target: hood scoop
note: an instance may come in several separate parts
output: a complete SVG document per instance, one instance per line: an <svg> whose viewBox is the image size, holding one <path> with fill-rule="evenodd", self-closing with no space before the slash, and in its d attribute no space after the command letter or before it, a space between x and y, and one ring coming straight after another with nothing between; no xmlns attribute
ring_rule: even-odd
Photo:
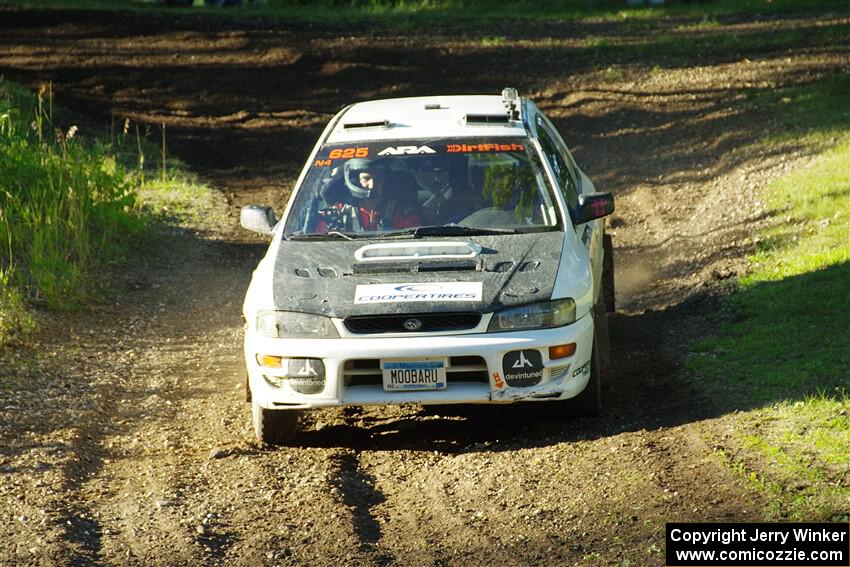
<svg viewBox="0 0 850 567"><path fill-rule="evenodd" d="M446 261L433 261L412 263L408 262L366 262L355 264L352 266L354 275L368 274L401 273L455 272L470 271L481 271L482 267L478 261L474 260L450 260Z"/></svg>
<svg viewBox="0 0 850 567"><path fill-rule="evenodd" d="M441 241L439 242L397 242L372 244L361 247L354 254L356 260L360 262L389 261L410 261L433 260L462 259L472 260L481 254L482 247L474 242Z"/></svg>

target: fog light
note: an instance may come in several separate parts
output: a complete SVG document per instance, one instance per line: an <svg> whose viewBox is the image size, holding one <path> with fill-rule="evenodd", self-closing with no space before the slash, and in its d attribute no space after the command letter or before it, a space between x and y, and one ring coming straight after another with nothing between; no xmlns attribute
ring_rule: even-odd
<svg viewBox="0 0 850 567"><path fill-rule="evenodd" d="M572 356L575 352L577 347L575 343L568 343L570 344L558 345L549 347L549 356L550 360L559 359L568 357Z"/></svg>
<svg viewBox="0 0 850 567"><path fill-rule="evenodd" d="M302 394L316 394L320 392L324 389L326 379L325 374L325 368L322 359L304 358L294 358L288 360L288 365L287 374L290 387L295 391Z"/></svg>
<svg viewBox="0 0 850 567"><path fill-rule="evenodd" d="M256 359L257 363L262 366L268 368L283 368L283 357L279 356L257 354Z"/></svg>

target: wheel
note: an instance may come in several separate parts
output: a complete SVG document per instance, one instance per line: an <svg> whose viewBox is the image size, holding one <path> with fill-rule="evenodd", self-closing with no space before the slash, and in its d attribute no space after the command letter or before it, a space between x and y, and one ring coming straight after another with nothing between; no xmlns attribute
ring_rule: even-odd
<svg viewBox="0 0 850 567"><path fill-rule="evenodd" d="M613 247L613 241L611 236L607 234L603 236L603 251L604 255L603 264L602 289L602 294L608 313L616 311L615 298L614 254Z"/></svg>
<svg viewBox="0 0 850 567"><path fill-rule="evenodd" d="M252 419L256 437L260 441L265 444L278 445L290 442L296 437L300 411L294 410L272 410L263 408L256 402L252 402Z"/></svg>

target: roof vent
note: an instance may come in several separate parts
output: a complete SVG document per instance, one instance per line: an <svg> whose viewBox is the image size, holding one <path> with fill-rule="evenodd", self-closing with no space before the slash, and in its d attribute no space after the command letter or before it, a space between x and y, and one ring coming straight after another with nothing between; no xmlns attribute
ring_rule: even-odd
<svg viewBox="0 0 850 567"><path fill-rule="evenodd" d="M386 129L390 127L390 123L387 119L382 121L367 122L353 123L344 123L342 127L346 130L369 128L382 128Z"/></svg>
<svg viewBox="0 0 850 567"><path fill-rule="evenodd" d="M464 116L464 121L467 126L472 124L479 125L501 125L509 123L509 117L505 114L496 114L492 115L488 114L468 114Z"/></svg>

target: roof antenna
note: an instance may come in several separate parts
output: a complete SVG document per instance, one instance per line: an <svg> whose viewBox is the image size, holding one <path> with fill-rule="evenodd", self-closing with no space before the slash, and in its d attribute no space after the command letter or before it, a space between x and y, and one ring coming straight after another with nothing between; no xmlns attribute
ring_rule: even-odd
<svg viewBox="0 0 850 567"><path fill-rule="evenodd" d="M503 89L502 94L503 103L507 111L508 119L512 121L520 121L520 113L517 105L519 97L516 88L508 87Z"/></svg>

